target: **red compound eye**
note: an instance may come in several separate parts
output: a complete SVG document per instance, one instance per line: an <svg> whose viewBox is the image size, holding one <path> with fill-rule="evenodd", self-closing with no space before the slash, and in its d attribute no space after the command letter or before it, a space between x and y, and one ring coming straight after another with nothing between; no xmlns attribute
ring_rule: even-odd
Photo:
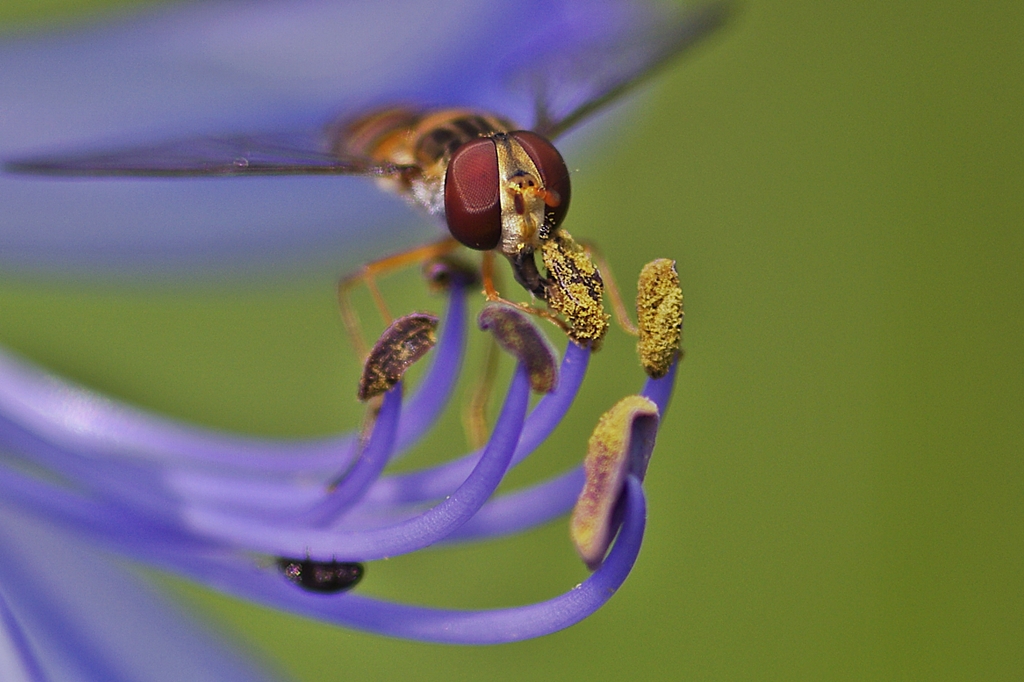
<svg viewBox="0 0 1024 682"><path fill-rule="evenodd" d="M564 219L569 205L570 197L570 189L569 172L565 163L557 149L544 137L529 131L516 131L509 134L522 146L536 166L541 176L540 180L546 190L553 193L553 197L557 197L557 204L553 205L551 199L547 203L546 220L552 228L558 227Z"/></svg>
<svg viewBox="0 0 1024 682"><path fill-rule="evenodd" d="M501 236L501 208L499 192L498 162L495 144L490 138L478 138L457 148L450 160L445 176L444 197L445 212L449 230L453 237L467 247L479 250L490 250L497 246Z"/></svg>

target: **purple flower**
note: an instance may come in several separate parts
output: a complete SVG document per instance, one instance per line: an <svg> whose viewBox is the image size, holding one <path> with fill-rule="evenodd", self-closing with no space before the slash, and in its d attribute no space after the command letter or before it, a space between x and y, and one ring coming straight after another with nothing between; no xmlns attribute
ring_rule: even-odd
<svg viewBox="0 0 1024 682"><path fill-rule="evenodd" d="M467 336L466 285L456 281L427 376L407 394L401 382L384 395L368 435L281 442L213 432L122 405L0 351L0 660L10 661L13 679L159 679L140 657L188 649L197 679L259 679L246 663L222 653L163 608L132 572L131 565L154 566L235 596L350 628L423 641L486 645L537 637L570 626L599 609L625 580L641 548L646 512L641 483L654 438L649 411L615 478L600 543L587 551L592 576L549 601L507 609L468 611L427 608L372 599L358 593L363 564L440 544L479 541L525 530L570 512L585 484L583 465L515 492L494 495L505 474L541 445L571 407L588 366L590 350L570 342L560 362L556 386L530 409L529 362L519 360L486 447L440 465L398 475L385 468L421 439L445 407L459 377ZM519 4L520 26L490 3L410 3L387 11L404 14L409 31L386 22L361 3L298 2L219 2L166 11L76 34L13 39L0 46L0 155L6 157L100 146L123 146L159 137L242 129L316 129L333 114L396 101L480 107L527 123L532 115L538 73L559 87L548 100L549 114L572 110L650 55L656 42L623 38L657 33L658 15L630 2ZM415 217L363 179L291 178L186 181L59 180L0 175L0 266L6 271L173 276L199 272L318 266L333 272L424 237ZM647 380L639 391L663 414L674 382L674 363L665 377ZM120 620L89 612L96 593L119 605ZM603 62L585 59L595 43L623 48Z"/></svg>
<svg viewBox="0 0 1024 682"><path fill-rule="evenodd" d="M570 342L562 359L557 387L528 411L529 375L520 362L486 447L443 464L406 474L382 474L383 468L420 439L445 406L459 372L466 339L466 287L455 285L430 371L412 394L404 399L401 383L386 393L366 443L353 436L298 442L271 442L210 432L145 413L69 383L6 355L0 357L0 441L4 446L0 492L5 503L131 559L183 575L233 595L344 626L405 638L454 643L497 643L535 637L562 629L586 617L608 600L629 573L641 544L646 514L639 479L630 476L622 494L622 528L614 547L588 580L549 602L514 608L474 612L424 608L370 599L353 592L333 597L301 589L283 578L273 560L277 557L309 558L319 562L366 562L418 550L435 544L473 541L519 532L569 512L585 481L582 466L515 492L493 496L507 471L530 455L549 435L569 409L583 379L591 352ZM648 380L641 393L665 410L675 371L663 378Z"/></svg>

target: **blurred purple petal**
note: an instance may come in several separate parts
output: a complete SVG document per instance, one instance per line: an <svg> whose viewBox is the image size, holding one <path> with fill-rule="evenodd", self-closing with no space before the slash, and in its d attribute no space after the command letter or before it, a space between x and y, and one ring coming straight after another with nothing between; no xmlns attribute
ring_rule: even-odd
<svg viewBox="0 0 1024 682"><path fill-rule="evenodd" d="M118 565L115 559L72 536L27 518L5 506L0 524L0 585L11 614L21 628L47 680L121 680L136 682L164 680L254 681L270 679L243 656L229 652L224 641L194 621L142 583L140 578Z"/></svg>
<svg viewBox="0 0 1024 682"><path fill-rule="evenodd" d="M1 591L0 594L0 679L18 682L23 680L27 682L43 682L46 678L43 669L23 627L11 610Z"/></svg>

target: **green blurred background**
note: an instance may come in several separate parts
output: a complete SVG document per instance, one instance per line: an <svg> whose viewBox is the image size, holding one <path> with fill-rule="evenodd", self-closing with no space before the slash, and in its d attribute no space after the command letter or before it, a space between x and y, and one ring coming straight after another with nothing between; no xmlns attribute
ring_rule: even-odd
<svg viewBox="0 0 1024 682"><path fill-rule="evenodd" d="M176 596L227 627L286 673L303 680L794 679L1019 679L1024 669L1024 361L1024 191L1024 4L988 2L748 2L733 26L666 74L633 111L636 127L611 130L575 159L573 214L566 226L601 243L624 281L651 257L676 257L687 297L686 358L648 477L649 532L633 575L606 608L575 628L535 641L489 648L460 648L393 641L285 616L162 578ZM358 423L352 389L358 369L337 321L333 293L323 281L298 278L253 289L230 284L139 289L95 284L0 280L0 341L78 380L154 409L210 425L270 435L319 434ZM373 563L362 589L373 594L430 604L483 608L546 599L585 577L560 521L518 538ZM529 481L577 462L596 416L636 383L629 338L613 331L566 426L512 483ZM4 23L73 21L112 3L3 1L0 18ZM412 273L387 281L384 291L397 310L424 304L405 293L419 287ZM413 464L462 446L456 414Z"/></svg>

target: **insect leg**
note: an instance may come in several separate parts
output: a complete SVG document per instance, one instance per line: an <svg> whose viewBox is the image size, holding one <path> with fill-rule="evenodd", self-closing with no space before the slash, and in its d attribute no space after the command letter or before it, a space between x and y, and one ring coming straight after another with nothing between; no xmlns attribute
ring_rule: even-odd
<svg viewBox="0 0 1024 682"><path fill-rule="evenodd" d="M609 263L597 247L592 243L584 241L579 243L595 263L600 273L609 298L610 305L616 321L622 329L631 335L638 336L638 326L633 322L625 305L619 288L617 284Z"/></svg>
<svg viewBox="0 0 1024 682"><path fill-rule="evenodd" d="M484 289L484 294L488 301L501 301L502 299L496 288L495 283L496 274L494 267L494 251L487 251L483 253L482 266L482 278Z"/></svg>
<svg viewBox="0 0 1024 682"><path fill-rule="evenodd" d="M492 335L488 335L487 348L485 352L483 372L481 372L468 401L463 405L462 416L463 426L470 449L479 449L485 445L489 436L489 430L487 422L487 407L492 394L500 356L499 347L496 341Z"/></svg>
<svg viewBox="0 0 1024 682"><path fill-rule="evenodd" d="M493 251L487 251L483 253L482 276L485 298L491 302L500 302L516 308L526 313L545 319L559 327L564 332L568 332L569 326L562 320L547 310L509 300L502 297L497 290L495 283L497 279L494 264L495 259Z"/></svg>
<svg viewBox="0 0 1024 682"><path fill-rule="evenodd" d="M356 351L360 357L365 357L369 351L364 339L359 319L349 299L349 292L360 283L365 285L386 324L390 324L393 319L382 295L376 285L375 276L386 274L397 269L449 254L460 246L458 242L451 238L446 238L439 241L405 250L363 265L355 272L340 279L337 288L339 310L344 324Z"/></svg>

